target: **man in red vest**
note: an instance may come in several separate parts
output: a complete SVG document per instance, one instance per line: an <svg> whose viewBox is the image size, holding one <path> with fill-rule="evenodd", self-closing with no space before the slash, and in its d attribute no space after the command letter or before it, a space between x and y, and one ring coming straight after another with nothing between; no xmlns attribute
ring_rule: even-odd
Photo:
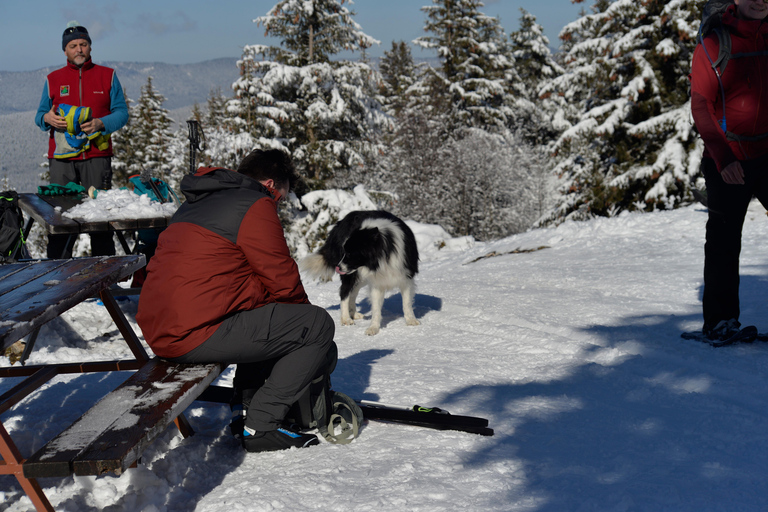
<svg viewBox="0 0 768 512"><path fill-rule="evenodd" d="M112 144L109 136L124 126L128 120L128 110L122 87L113 69L94 64L91 59L91 40L87 30L76 22L70 22L63 33L62 47L67 59L67 65L47 75L35 121L42 130L50 132L48 149L50 183L62 185L73 182L87 188L111 189L112 172L111 168ZM67 235L49 235L48 258L71 257L74 240ZM111 232L91 235L92 255L108 255L116 253ZM73 124L79 128L79 133L71 133ZM66 143L74 140L74 148ZM64 139L69 127L69 139ZM66 118L64 111L72 112ZM76 122L70 116L77 115Z"/></svg>

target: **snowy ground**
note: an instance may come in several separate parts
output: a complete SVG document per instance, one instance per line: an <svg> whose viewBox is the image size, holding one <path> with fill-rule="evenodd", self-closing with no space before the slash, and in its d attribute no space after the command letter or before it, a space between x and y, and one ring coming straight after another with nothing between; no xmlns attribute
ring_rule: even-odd
<svg viewBox="0 0 768 512"><path fill-rule="evenodd" d="M245 454L227 434L228 408L199 402L187 411L198 434L183 441L172 427L144 453L143 464L121 476L40 479L56 510L155 511L458 511L755 511L768 509L768 344L758 343L717 349L678 337L680 331L699 328L705 211L697 206L672 212L633 214L529 232L491 244L453 244L439 251L424 243L415 309L423 325L408 328L401 317L399 294L387 298L382 332L373 338L363 335L368 321L336 329L341 358L334 376L334 387L355 397L399 404L434 405L456 413L487 417L496 434L493 438L370 421L354 443L266 454ZM31 454L126 376L118 373L60 377L2 416L23 454ZM130 356L103 308L93 302L82 305L44 330L29 364L97 357L110 358ZM742 263L742 321L768 331L767 299L766 211L755 203L745 224ZM32 508L13 477L0 477L0 510L18 511ZM339 318L338 283L305 283L311 300ZM482 255L548 246L535 252L501 255L471 262ZM137 304L128 301L122 307L132 318ZM0 381L0 394L15 384L8 379ZM75 342L75 330L87 340Z"/></svg>

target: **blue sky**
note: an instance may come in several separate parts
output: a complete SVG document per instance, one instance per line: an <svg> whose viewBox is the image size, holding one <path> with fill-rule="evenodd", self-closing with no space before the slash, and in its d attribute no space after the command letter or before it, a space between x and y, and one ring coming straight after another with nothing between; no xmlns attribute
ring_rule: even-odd
<svg viewBox="0 0 768 512"><path fill-rule="evenodd" d="M277 0L142 0L89 2L40 0L0 0L3 28L0 32L0 46L3 50L0 60L0 71L26 71L64 64L64 56L61 50L61 35L68 21L77 20L88 29L93 41L93 57L95 62L108 61L163 62L177 64L197 62L220 57L240 57L243 45L259 43L278 44L277 40L264 37L262 28L253 23L252 19L265 14ZM382 45L371 49L371 56L379 56L391 47L391 41L410 41L424 34L423 28L426 18L420 7L432 4L431 0L357 0L350 8L357 13L355 19L367 34L381 41ZM560 44L557 35L564 25L578 18L585 4L587 9L592 3L574 4L569 0L485 0L482 13L499 17L507 33L519 29L520 7L535 15L554 48ZM413 57L429 57L430 53L416 49Z"/></svg>

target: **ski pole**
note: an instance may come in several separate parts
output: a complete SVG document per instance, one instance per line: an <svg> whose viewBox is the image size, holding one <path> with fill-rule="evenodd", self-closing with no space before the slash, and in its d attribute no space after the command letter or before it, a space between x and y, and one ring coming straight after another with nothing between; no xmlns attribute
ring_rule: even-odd
<svg viewBox="0 0 768 512"><path fill-rule="evenodd" d="M150 172L143 168L140 174L140 180L144 185L148 184L161 204L166 202L167 198L164 198L161 194L159 189L154 181L152 176Z"/></svg>
<svg viewBox="0 0 768 512"><path fill-rule="evenodd" d="M200 127L198 121L194 119L187 120L189 133L190 149L190 174L194 174L196 170L196 151L201 151L204 146L205 138L204 133Z"/></svg>
<svg viewBox="0 0 768 512"><path fill-rule="evenodd" d="M360 405L364 406L384 408L408 411L421 412L427 413L450 414L448 411L435 407L425 407L417 405L411 406L404 406L387 404L379 402L363 400L354 400Z"/></svg>

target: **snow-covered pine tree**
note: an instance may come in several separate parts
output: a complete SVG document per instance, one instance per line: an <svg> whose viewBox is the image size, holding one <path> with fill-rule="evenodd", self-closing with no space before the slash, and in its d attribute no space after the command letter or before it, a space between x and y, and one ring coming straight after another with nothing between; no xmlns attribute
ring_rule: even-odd
<svg viewBox="0 0 768 512"><path fill-rule="evenodd" d="M211 89L206 105L205 115L200 118L200 123L210 130L224 126L227 118L226 108L228 99L224 95L221 88Z"/></svg>
<svg viewBox="0 0 768 512"><path fill-rule="evenodd" d="M550 100L539 97L539 89L544 82L549 81L562 74L563 69L556 61L549 47L550 41L544 34L542 26L536 22L536 17L521 7L520 27L517 31L511 32L509 37L516 70L519 79L512 82L511 86L515 96L515 120L514 124L515 132L533 145L544 145L550 143L560 132L552 125L556 122L548 114L542 104Z"/></svg>
<svg viewBox="0 0 768 512"><path fill-rule="evenodd" d="M381 86L381 91L385 104L385 110L389 115L396 116L402 111L408 100L408 90L416 81L416 68L409 45L403 41L397 42L393 41L391 50L385 52L379 64L379 69L382 77Z"/></svg>
<svg viewBox="0 0 768 512"><path fill-rule="evenodd" d="M442 62L442 68L433 72L429 82L433 97L440 101L439 105L449 108L453 129L472 127L488 130L503 130L511 120L513 113L510 107L511 92L508 85L517 80L514 63L506 37L498 19L486 15L478 10L485 5L479 0L432 0L433 4L420 8L428 15L424 29L428 35L417 38L414 43L426 49L435 50Z"/></svg>
<svg viewBox="0 0 768 512"><path fill-rule="evenodd" d="M687 91L687 76L701 13L695 0L599 0L593 4L593 12L564 27L560 35L565 51L564 64L565 72L542 87L539 94L549 97L552 117L567 127L553 146L560 159L556 171L562 178L560 203L551 218L587 218L593 215L612 215L624 210L670 208L690 199L690 180L697 174L701 148L690 119Z"/></svg>
<svg viewBox="0 0 768 512"><path fill-rule="evenodd" d="M204 138L202 151L196 152L196 166L218 166L232 169L236 169L242 159L255 145L253 137L247 131L243 131L244 121L229 110L231 106L229 99L228 100L219 88L210 90L205 109L205 113L196 118ZM187 146L189 143L189 134L188 130L182 134Z"/></svg>
<svg viewBox="0 0 768 512"><path fill-rule="evenodd" d="M152 77L148 76L146 84L142 88L141 96L134 105L130 107L130 124L115 134L118 139L120 151L116 155L118 173L112 177L115 186L126 186L128 176L141 173L144 169L155 177L168 181L173 181L171 176L173 156L170 149L175 136L172 129L173 121L169 115L169 111L162 106L165 100L164 96L155 90L152 83Z"/></svg>
<svg viewBox="0 0 768 512"><path fill-rule="evenodd" d="M256 147L281 148L290 152L298 171L310 190L328 186L347 187L354 185L364 176L367 160L376 153L375 137L378 131L389 123L382 111L378 91L379 75L365 63L330 59L344 50L363 50L379 42L365 34L353 18L354 13L343 6L344 0L281 0L265 15L253 21L264 27L267 35L281 38L281 47L258 45L246 46L240 61L241 77L234 85L235 99L230 102L229 110L241 120L242 130L251 134Z"/></svg>
<svg viewBox="0 0 768 512"><path fill-rule="evenodd" d="M535 150L510 132L514 113L511 107L514 96L506 85L518 81L509 44L498 19L486 16L478 10L484 4L475 0L433 0L434 5L423 8L427 13L426 31L432 34L414 42L424 47L435 49L442 62L440 70L428 67L422 72L413 66L403 48L395 45L382 61L388 110L396 120L394 136L386 139L387 148L379 158L383 189L394 192L396 199L390 207L399 215L422 222L439 224L454 235L468 235L485 240L501 237L527 228L537 218L544 203L532 200L541 189L542 167ZM404 71L415 79L405 82L397 75ZM399 96L391 92L399 88Z"/></svg>
<svg viewBox="0 0 768 512"><path fill-rule="evenodd" d="M543 27L537 23L536 17L524 9L520 8L521 16L519 20L520 26L518 30L510 33L509 38L519 81L512 85L516 95L529 100L538 100L538 90L543 80L550 80L563 73L563 69L555 60L549 47L550 41L544 34Z"/></svg>
<svg viewBox="0 0 768 512"><path fill-rule="evenodd" d="M113 155L111 164L113 175L112 180L113 186L119 187L127 185L130 174L127 163L137 161L136 153L137 147L135 143L134 130L134 121L132 117L132 101L129 97L126 90L124 89L124 96L129 113L129 117L125 126L111 136L113 148Z"/></svg>

